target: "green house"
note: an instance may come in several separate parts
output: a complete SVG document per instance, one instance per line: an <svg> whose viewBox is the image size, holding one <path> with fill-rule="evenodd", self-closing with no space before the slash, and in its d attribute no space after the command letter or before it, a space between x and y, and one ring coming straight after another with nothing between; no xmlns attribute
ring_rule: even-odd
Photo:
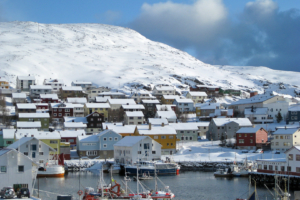
<svg viewBox="0 0 300 200"><path fill-rule="evenodd" d="M219 91L219 93L223 95L226 94L234 96L240 96L241 94L241 90L233 89L224 88L220 88Z"/></svg>
<svg viewBox="0 0 300 200"><path fill-rule="evenodd" d="M14 143L15 141L15 129L3 129L2 134L0 132L0 148L6 147Z"/></svg>
<svg viewBox="0 0 300 200"><path fill-rule="evenodd" d="M18 121L23 122L35 122L40 121L41 123L41 129L44 130L49 130L49 123L50 117L49 113L19 113L18 118L19 118Z"/></svg>

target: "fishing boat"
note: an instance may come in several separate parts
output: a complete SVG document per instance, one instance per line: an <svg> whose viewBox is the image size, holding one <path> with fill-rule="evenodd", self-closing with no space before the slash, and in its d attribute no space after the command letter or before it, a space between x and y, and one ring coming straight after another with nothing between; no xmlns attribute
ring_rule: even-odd
<svg viewBox="0 0 300 200"><path fill-rule="evenodd" d="M214 174L215 177L232 177L233 175L231 169L232 168L228 168L224 169L218 169Z"/></svg>
<svg viewBox="0 0 300 200"><path fill-rule="evenodd" d="M45 166L41 167L39 167L37 173L37 177L64 177L65 171L65 170L64 166L56 164L46 164Z"/></svg>
<svg viewBox="0 0 300 200"><path fill-rule="evenodd" d="M157 175L177 175L179 174L180 166L176 163L169 162L155 161L139 161L134 164L125 166L125 170L130 174L128 175L136 175L137 173L137 166L139 169L139 173L141 174L145 173L147 174L154 175L154 171L155 169L154 165L156 165L156 171Z"/></svg>
<svg viewBox="0 0 300 200"><path fill-rule="evenodd" d="M153 179L153 177L149 175L151 174L147 173L149 174L143 173L142 175L138 177L139 180L149 180ZM137 178L135 175L133 178L135 180L137 180Z"/></svg>

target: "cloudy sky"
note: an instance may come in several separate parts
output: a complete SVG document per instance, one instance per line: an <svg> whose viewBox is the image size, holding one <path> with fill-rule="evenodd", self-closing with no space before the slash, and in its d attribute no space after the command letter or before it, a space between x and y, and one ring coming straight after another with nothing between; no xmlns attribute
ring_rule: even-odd
<svg viewBox="0 0 300 200"><path fill-rule="evenodd" d="M275 69L295 71L300 72L300 0L177 0L169 1L147 0L55 0L0 0L0 21L32 21L42 23L102 23L132 28L150 39L164 43L187 52L204 62L217 65L240 65L265 66Z"/></svg>

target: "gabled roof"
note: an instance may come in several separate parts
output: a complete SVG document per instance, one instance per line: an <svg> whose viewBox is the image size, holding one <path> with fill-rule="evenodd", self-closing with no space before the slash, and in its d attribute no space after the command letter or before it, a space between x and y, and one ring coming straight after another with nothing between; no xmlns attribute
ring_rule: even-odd
<svg viewBox="0 0 300 200"><path fill-rule="evenodd" d="M36 109L36 105L35 104L25 103L17 103L17 108L20 109Z"/></svg>
<svg viewBox="0 0 300 200"><path fill-rule="evenodd" d="M25 137L21 138L17 141L7 147L7 148L11 148L15 149L19 148L22 145L32 140L36 140L40 141L36 138L34 137ZM57 151L48 145L41 141L40 142L44 145L48 146L48 148L52 151Z"/></svg>
<svg viewBox="0 0 300 200"><path fill-rule="evenodd" d="M48 85L30 85L30 89L41 89L52 90L52 87Z"/></svg>
<svg viewBox="0 0 300 200"><path fill-rule="evenodd" d="M58 95L56 94L40 94L40 98L43 99L50 99L51 98L53 100L58 100Z"/></svg>
<svg viewBox="0 0 300 200"><path fill-rule="evenodd" d="M62 90L69 91L82 91L82 87L80 86L64 86L63 85Z"/></svg>
<svg viewBox="0 0 300 200"><path fill-rule="evenodd" d="M87 108L110 108L110 105L107 103L87 103L85 104Z"/></svg>
<svg viewBox="0 0 300 200"><path fill-rule="evenodd" d="M149 125L141 125L137 126L138 131L140 135L172 135L177 134L175 129L172 127L168 125L166 126L151 126L151 129L149 129Z"/></svg>
<svg viewBox="0 0 300 200"><path fill-rule="evenodd" d="M172 111L173 110L172 107L175 107L176 109L176 105L174 104L166 104L158 105L157 103L156 107L157 111Z"/></svg>
<svg viewBox="0 0 300 200"><path fill-rule="evenodd" d="M204 92L191 92L190 90L189 94L192 96L206 96L208 95Z"/></svg>
<svg viewBox="0 0 300 200"><path fill-rule="evenodd" d="M170 119L177 119L175 112L173 110L171 111L158 111L156 112L158 117Z"/></svg>
<svg viewBox="0 0 300 200"><path fill-rule="evenodd" d="M16 139L18 140L24 137L34 137L40 140L43 139L61 139L61 138L60 134L56 131L51 132L47 131L39 131L36 129L17 129L17 132L15 134ZM15 132L15 129L11 129L14 130Z"/></svg>
<svg viewBox="0 0 300 200"><path fill-rule="evenodd" d="M72 84L92 84L92 82L84 81L76 81L74 82L73 80Z"/></svg>
<svg viewBox="0 0 300 200"><path fill-rule="evenodd" d="M72 123L77 122L83 122L81 123L87 124L88 123L86 117L64 117L64 122L68 122Z"/></svg>
<svg viewBox="0 0 300 200"><path fill-rule="evenodd" d="M200 103L196 103L198 104L195 104L195 107L199 108L203 110L212 109L219 109L220 107L220 103L202 103L204 104Z"/></svg>
<svg viewBox="0 0 300 200"><path fill-rule="evenodd" d="M222 126L231 122L235 122L239 124L239 126L252 126L252 124L248 118L214 118L211 120L215 122L214 123L218 126Z"/></svg>
<svg viewBox="0 0 300 200"><path fill-rule="evenodd" d="M198 124L196 123L170 123L169 126L171 126L176 130L198 130Z"/></svg>
<svg viewBox="0 0 300 200"><path fill-rule="evenodd" d="M153 141L151 142L155 142L160 145L162 145L158 143L154 140L148 136L127 136L125 137L113 145L116 146L122 146L131 147L143 140L147 138L149 138Z"/></svg>
<svg viewBox="0 0 300 200"><path fill-rule="evenodd" d="M267 115L268 113L268 109L267 107L255 108L255 106L252 110L252 108L245 108L244 113L246 115Z"/></svg>
<svg viewBox="0 0 300 200"><path fill-rule="evenodd" d="M175 99L174 102L183 103L189 103L194 104L193 100L191 99Z"/></svg>
<svg viewBox="0 0 300 200"><path fill-rule="evenodd" d="M258 94L260 95L257 95L247 99L242 99L238 101L234 102L233 102L229 105L237 105L246 104L261 103L268 100L279 96L271 96L262 94Z"/></svg>
<svg viewBox="0 0 300 200"><path fill-rule="evenodd" d="M19 113L19 118L50 118L50 117L49 113Z"/></svg>
<svg viewBox="0 0 300 200"><path fill-rule="evenodd" d="M121 136L121 135L112 130L108 130L110 129L106 130L105 130L97 134L97 136L99 136L100 137L105 135L106 134L112 134L113 133L118 135Z"/></svg>
<svg viewBox="0 0 300 200"><path fill-rule="evenodd" d="M258 130L263 129L262 127L258 126L254 127L243 127L239 129L236 133L256 133Z"/></svg>
<svg viewBox="0 0 300 200"><path fill-rule="evenodd" d="M33 161L30 157L26 156L22 153L18 151L14 150L16 149L8 148L3 148L5 149L1 149L0 152L0 156L4 155L10 152L15 152L16 154L22 156L20 157L25 157L27 159L31 161L34 166L35 166L39 165ZM18 159L17 157L16 159Z"/></svg>
<svg viewBox="0 0 300 200"><path fill-rule="evenodd" d="M51 103L50 106L51 104L51 108L74 108L74 105L76 104L68 103Z"/></svg>
<svg viewBox="0 0 300 200"><path fill-rule="evenodd" d="M130 104L134 105L137 103L132 99L108 99L108 103L111 104L119 104L123 105Z"/></svg>
<svg viewBox="0 0 300 200"><path fill-rule="evenodd" d="M35 80L35 77L33 76L18 76L17 78L20 80Z"/></svg>
<svg viewBox="0 0 300 200"><path fill-rule="evenodd" d="M176 95L163 95L163 98L166 99L171 99L169 100L176 99L180 99L180 96Z"/></svg>
<svg viewBox="0 0 300 200"><path fill-rule="evenodd" d="M168 90L175 90L173 86L155 86L155 89L159 91Z"/></svg>
<svg viewBox="0 0 300 200"><path fill-rule="evenodd" d="M233 116L233 109L226 109L228 110L224 109L216 109L214 115L217 116L221 116L222 112L227 112L226 116Z"/></svg>
<svg viewBox="0 0 300 200"><path fill-rule="evenodd" d="M106 129L106 126L109 130L110 129L116 132L116 133L123 134L127 133L128 134L133 134L135 130L136 126L137 125L124 125L124 127L122 123L115 123L117 124L109 123L103 123L103 129Z"/></svg>
<svg viewBox="0 0 300 200"><path fill-rule="evenodd" d="M85 130L81 130L83 129L79 130L70 130L58 131L58 132L61 136L63 138L73 137L82 136L86 136L86 134Z"/></svg>
<svg viewBox="0 0 300 200"><path fill-rule="evenodd" d="M140 104L131 105L133 104L129 105L122 105L122 108L125 109L145 109L144 105Z"/></svg>
<svg viewBox="0 0 300 200"><path fill-rule="evenodd" d="M85 135L87 136L78 136L78 140L81 142L98 142L99 138L97 135L87 135L89 136Z"/></svg>
<svg viewBox="0 0 300 200"><path fill-rule="evenodd" d="M12 93L12 98L26 98L26 94L24 93Z"/></svg>
<svg viewBox="0 0 300 200"><path fill-rule="evenodd" d="M297 105L293 105L289 107L289 111L298 112L300 111L300 104L295 104Z"/></svg>
<svg viewBox="0 0 300 200"><path fill-rule="evenodd" d="M17 121L17 128L41 128L41 123L40 121L34 122L27 122Z"/></svg>
<svg viewBox="0 0 300 200"><path fill-rule="evenodd" d="M103 113L100 113L96 111L95 112L91 112L93 113L87 115L87 116L84 117L87 118L96 113L97 114L101 115L99 116L104 116Z"/></svg>
<svg viewBox="0 0 300 200"><path fill-rule="evenodd" d="M299 151L300 151L300 146L294 146L292 147L283 153L285 153L286 154L293 149L295 149Z"/></svg>
<svg viewBox="0 0 300 200"><path fill-rule="evenodd" d="M165 124L163 125L168 125L169 124L167 119L165 118L148 118L148 123L152 123L150 124L156 126L154 125L158 125L161 126L163 122Z"/></svg>
<svg viewBox="0 0 300 200"><path fill-rule="evenodd" d="M78 97L76 98L67 98L67 102L70 103L87 103L87 99L83 97Z"/></svg>
<svg viewBox="0 0 300 200"><path fill-rule="evenodd" d="M65 82L61 79L46 79L45 78L44 83L58 83L59 85L59 83L63 84Z"/></svg>
<svg viewBox="0 0 300 200"><path fill-rule="evenodd" d="M131 111L133 112L129 111L126 111L125 114L126 116L131 117L143 117L144 115L142 111Z"/></svg>
<svg viewBox="0 0 300 200"><path fill-rule="evenodd" d="M96 102L101 103L106 103L108 99L112 99L111 98L110 96L106 96L102 97L97 96L95 99L96 99Z"/></svg>
<svg viewBox="0 0 300 200"><path fill-rule="evenodd" d="M159 104L160 103L159 100L142 100L143 105L144 103L155 104Z"/></svg>
<svg viewBox="0 0 300 200"><path fill-rule="evenodd" d="M297 132L298 131L297 127L296 129L291 128L289 129L279 129L274 132L273 135L278 135L281 134L279 135L289 134L293 134Z"/></svg>
<svg viewBox="0 0 300 200"><path fill-rule="evenodd" d="M87 126L87 125L81 122L64 122L64 127L67 128L86 128Z"/></svg>

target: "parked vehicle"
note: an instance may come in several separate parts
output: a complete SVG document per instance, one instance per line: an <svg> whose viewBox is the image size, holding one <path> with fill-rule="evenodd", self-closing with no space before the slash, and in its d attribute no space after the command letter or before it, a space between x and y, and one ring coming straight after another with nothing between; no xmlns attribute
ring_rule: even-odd
<svg viewBox="0 0 300 200"><path fill-rule="evenodd" d="M257 148L256 153L263 153L263 150L262 149L258 149Z"/></svg>
<svg viewBox="0 0 300 200"><path fill-rule="evenodd" d="M242 150L241 153L248 153L248 150Z"/></svg>
<svg viewBox="0 0 300 200"><path fill-rule="evenodd" d="M10 188L8 190L7 188L3 197L5 199L12 199L16 197L16 193L15 193L14 189Z"/></svg>
<svg viewBox="0 0 300 200"><path fill-rule="evenodd" d="M28 188L21 188L19 191L18 196L17 194L18 198L26 197L30 198L30 192Z"/></svg>
<svg viewBox="0 0 300 200"><path fill-rule="evenodd" d="M10 186L8 187L3 187L0 192L0 197L3 198L4 198L5 193L7 189L14 189Z"/></svg>

